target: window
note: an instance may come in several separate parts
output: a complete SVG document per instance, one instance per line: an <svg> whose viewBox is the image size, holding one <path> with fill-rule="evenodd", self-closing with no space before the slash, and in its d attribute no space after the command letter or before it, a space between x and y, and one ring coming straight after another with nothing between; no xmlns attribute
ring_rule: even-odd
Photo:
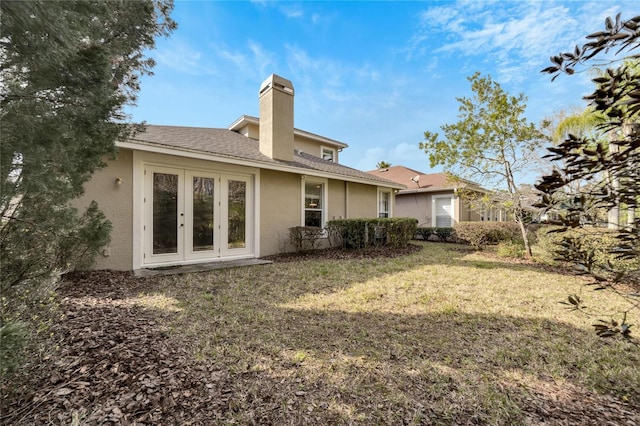
<svg viewBox="0 0 640 426"><path fill-rule="evenodd" d="M453 198L450 196L434 196L432 200L433 210L433 226L438 227L449 227L453 226Z"/></svg>
<svg viewBox="0 0 640 426"><path fill-rule="evenodd" d="M325 195L324 193L326 185L324 182L304 181L304 226L315 227L323 227L324 223Z"/></svg>
<svg viewBox="0 0 640 426"><path fill-rule="evenodd" d="M322 147L321 150L321 155L324 160L330 161L334 162L336 158L336 153L334 149L330 148Z"/></svg>
<svg viewBox="0 0 640 426"><path fill-rule="evenodd" d="M391 217L391 206L390 204L391 200L391 196L390 192L386 191L378 191L378 218L387 218Z"/></svg>

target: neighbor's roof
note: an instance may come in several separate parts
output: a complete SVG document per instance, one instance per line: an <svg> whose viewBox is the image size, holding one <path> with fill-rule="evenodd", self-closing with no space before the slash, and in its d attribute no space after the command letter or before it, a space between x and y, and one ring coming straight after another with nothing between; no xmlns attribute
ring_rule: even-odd
<svg viewBox="0 0 640 426"><path fill-rule="evenodd" d="M392 166L387 168L369 171L368 173L374 176L384 178L406 186L406 189L399 192L401 194L420 192L452 191L457 188L468 187L473 187L481 190L480 186L470 181L460 180L452 180L446 173L435 173L427 174L402 166Z"/></svg>
<svg viewBox="0 0 640 426"><path fill-rule="evenodd" d="M145 131L137 134L129 141L117 143L118 147L141 150L160 152L175 155L208 159L247 166L305 174L402 189L404 186L396 182L329 161L295 150L293 162L272 159L260 152L258 141L227 129L152 125L147 125Z"/></svg>

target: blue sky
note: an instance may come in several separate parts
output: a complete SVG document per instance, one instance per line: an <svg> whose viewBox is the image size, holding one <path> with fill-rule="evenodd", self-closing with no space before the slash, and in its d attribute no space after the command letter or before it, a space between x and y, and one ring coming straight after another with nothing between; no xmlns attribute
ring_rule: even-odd
<svg viewBox="0 0 640 426"><path fill-rule="evenodd" d="M261 82L273 72L291 80L295 89L295 127L349 144L341 154L340 163L363 170L371 170L382 160L428 173L442 170L430 168L427 155L417 148L425 130L438 131L441 124L457 122L458 103L454 98L471 95L468 77L476 71L489 75L511 94L524 93L528 98L527 118L535 123L561 109L585 105L581 98L591 90L588 73L560 78L554 82L538 71L549 65L549 57L583 42L585 35L601 29L605 18L622 12L623 18L638 14L637 1L457 1L393 2L309 1L176 1L173 16L180 27L167 39L160 39L151 55L157 62L153 76L143 78L137 106L129 110L134 120L155 124L225 128L241 115L258 115L258 92Z"/></svg>

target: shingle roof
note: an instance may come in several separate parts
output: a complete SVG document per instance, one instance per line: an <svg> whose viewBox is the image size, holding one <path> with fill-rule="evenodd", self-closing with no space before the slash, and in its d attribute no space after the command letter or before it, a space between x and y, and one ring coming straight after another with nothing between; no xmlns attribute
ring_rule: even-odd
<svg viewBox="0 0 640 426"><path fill-rule="evenodd" d="M435 173L427 174L402 166L393 166L383 169L374 170L366 172L374 176L381 177L404 185L407 187L406 191L419 191L424 192L428 191L451 190L457 187L466 186L472 186L477 187L477 184L470 182L452 182L450 178L444 173Z"/></svg>
<svg viewBox="0 0 640 426"><path fill-rule="evenodd" d="M207 128L155 125L147 125L145 131L137 134L131 142L183 150L200 152L233 159L255 162L257 167L274 168L281 166L298 169L302 173L309 173L318 172L331 175L346 180L368 181L372 184L399 187L396 182L316 157L312 155L295 150L293 162L272 159L260 152L258 141L233 131L219 128Z"/></svg>

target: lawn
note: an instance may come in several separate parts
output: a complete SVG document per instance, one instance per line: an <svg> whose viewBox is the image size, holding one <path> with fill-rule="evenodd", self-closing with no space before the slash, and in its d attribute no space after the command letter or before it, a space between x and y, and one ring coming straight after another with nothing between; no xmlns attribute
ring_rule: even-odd
<svg viewBox="0 0 640 426"><path fill-rule="evenodd" d="M598 339L592 329L593 319L568 310L559 303L571 292L603 310L616 311L618 301L609 294L585 289L584 280L532 264L510 261L453 244L421 243L421 251L395 258L309 259L201 273L138 279L90 274L62 287L58 320L52 325L50 341L58 345L58 352L45 351L21 374L23 386L4 395L3 423L97 423L106 420L122 423L207 424L606 424L637 424L640 420L640 349L628 343Z"/></svg>

